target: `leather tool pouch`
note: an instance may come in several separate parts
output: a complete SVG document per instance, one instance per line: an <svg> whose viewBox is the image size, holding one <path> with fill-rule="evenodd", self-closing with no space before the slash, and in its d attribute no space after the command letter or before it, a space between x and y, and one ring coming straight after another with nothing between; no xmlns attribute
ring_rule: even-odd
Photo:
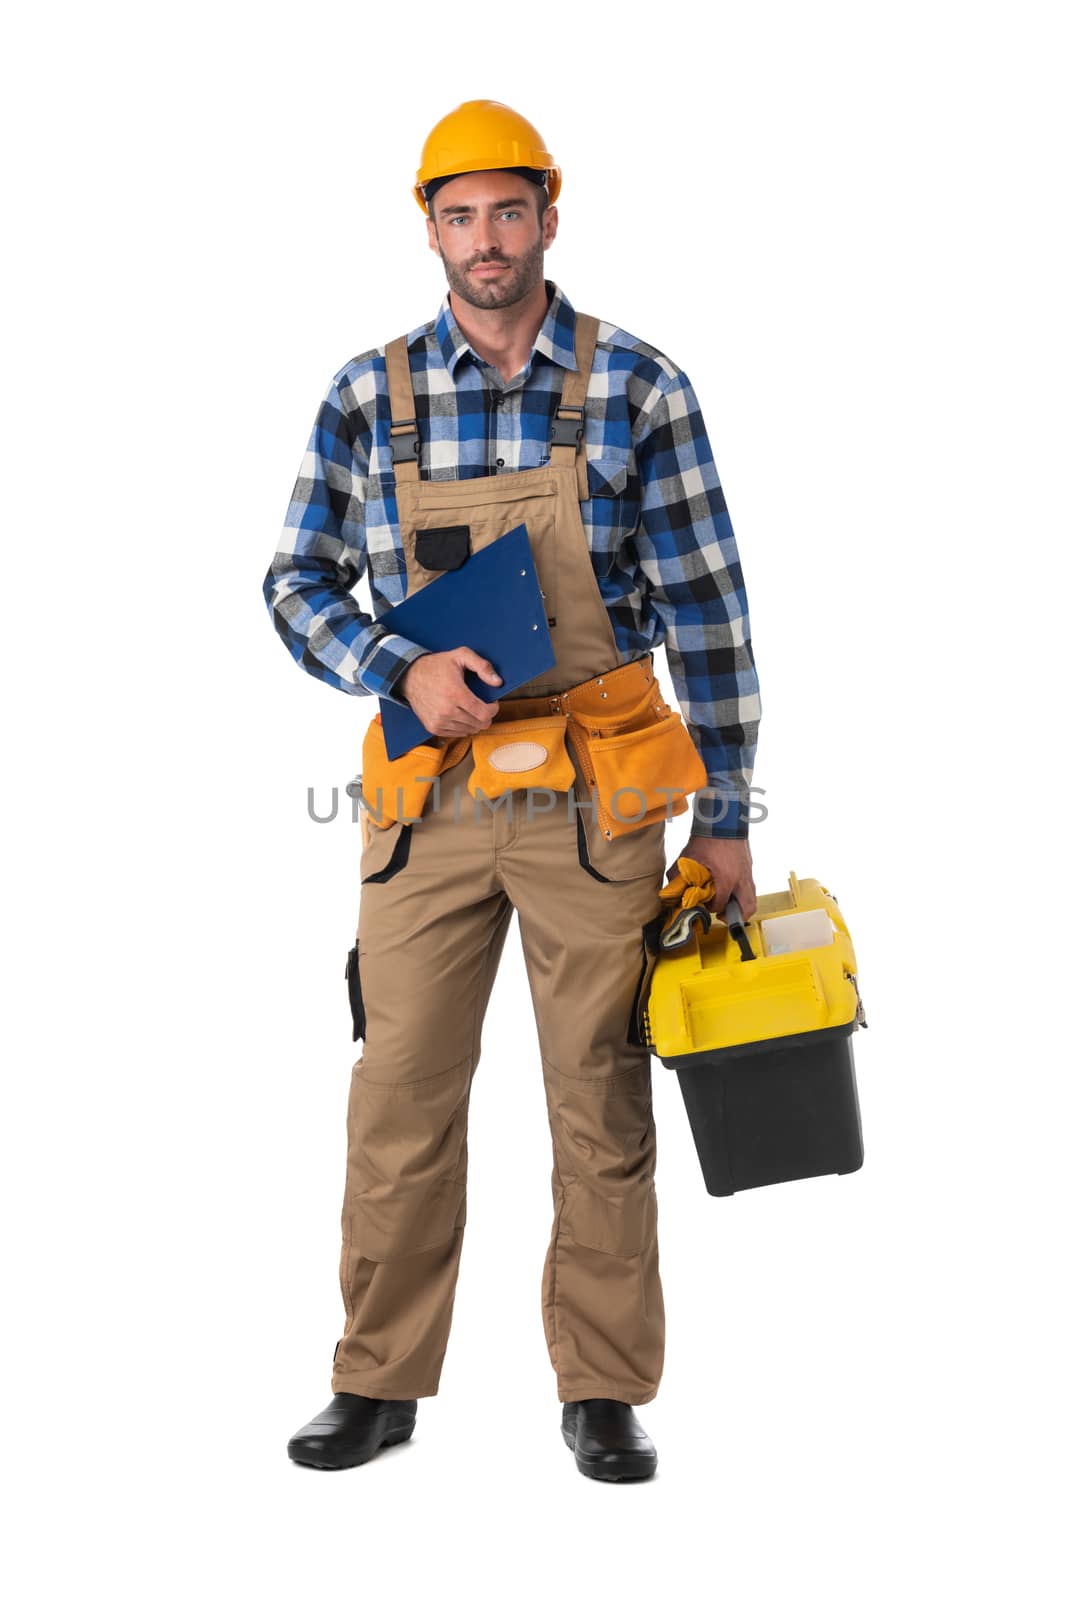
<svg viewBox="0 0 1067 1600"><path fill-rule="evenodd" d="M567 720L563 715L546 715L537 717L502 721L471 737L474 765L466 786L472 797L477 798L479 790L489 800L514 789L541 788L566 792L573 785L576 773L565 744Z"/></svg>
<svg viewBox="0 0 1067 1600"><path fill-rule="evenodd" d="M672 815L684 812L688 807L683 795L706 785L706 770L679 713L672 711L653 725L610 737L590 738L589 751L595 782L602 804L606 806L618 830L628 826L640 826L653 809L663 814L670 798ZM681 790L681 795L664 792Z"/></svg>
<svg viewBox="0 0 1067 1600"><path fill-rule="evenodd" d="M412 822L423 814L433 787L431 780L462 759L470 745L470 737L420 744L396 760L388 760L380 712L368 724L363 743L362 793L371 826L388 827L398 822Z"/></svg>
<svg viewBox="0 0 1067 1600"><path fill-rule="evenodd" d="M656 683L640 705L626 720L601 718L576 709L572 714L576 737L583 749L598 799L598 822L607 839L685 812L689 808L684 796L707 785L706 768L679 712L655 709L662 704Z"/></svg>

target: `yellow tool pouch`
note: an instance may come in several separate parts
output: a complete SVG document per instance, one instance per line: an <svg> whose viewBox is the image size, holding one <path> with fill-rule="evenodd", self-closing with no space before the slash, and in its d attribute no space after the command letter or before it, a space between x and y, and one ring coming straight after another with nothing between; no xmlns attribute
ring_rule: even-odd
<svg viewBox="0 0 1067 1600"><path fill-rule="evenodd" d="M567 720L564 715L550 715L498 721L485 731L472 735L473 768L466 785L472 797L496 798L509 790L534 787L565 792L573 786L575 771L566 747Z"/></svg>
<svg viewBox="0 0 1067 1600"><path fill-rule="evenodd" d="M470 736L417 745L404 755L394 760L388 759L380 712L368 724L363 743L362 790L369 820L380 827L389 827L397 822L406 823L421 817L433 786L431 780L458 763L470 747Z"/></svg>
<svg viewBox="0 0 1067 1600"><path fill-rule="evenodd" d="M687 811L685 795L707 786L706 769L680 713L665 708L655 679L643 699L624 716L600 717L576 708L572 711L573 735L588 782L597 792L597 824L609 839Z"/></svg>
<svg viewBox="0 0 1067 1600"><path fill-rule="evenodd" d="M587 745L600 807L607 812L611 829L617 833L645 824L654 810L666 816L669 799L671 816L680 814L688 808L684 795L707 785L706 770L680 714L672 711L650 725L608 737L593 733Z"/></svg>

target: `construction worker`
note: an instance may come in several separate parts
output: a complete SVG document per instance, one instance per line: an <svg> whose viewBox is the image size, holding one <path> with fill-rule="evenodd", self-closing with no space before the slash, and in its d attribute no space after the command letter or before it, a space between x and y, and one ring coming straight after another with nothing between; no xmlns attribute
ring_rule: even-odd
<svg viewBox="0 0 1067 1600"><path fill-rule="evenodd" d="M467 1108L485 1011L513 908L517 911L536 1020L552 1141L554 1217L541 1283L544 1331L563 1409L562 1432L583 1474L615 1480L651 1475L657 1452L633 1411L658 1393L666 1330L658 1251L650 1055L633 1030L633 998L643 970L642 928L662 910L666 818L691 808L693 832L683 851L711 869L718 912L734 894L746 918L756 912L747 817L760 704L741 563L697 399L684 372L658 350L611 323L581 314L542 271L557 230L561 171L530 122L505 105L483 99L457 106L428 135L414 191L449 286L436 319L350 360L335 376L321 405L264 591L277 630L304 669L349 694L373 694L413 708L428 737L411 755L389 760L377 715L363 740L363 835L358 935L347 972L356 1034L364 1049L352 1072L340 1274L346 1321L334 1354L331 1403L288 1442L293 1461L324 1468L357 1465L413 1431L418 1398L438 1393L466 1222ZM523 523L527 529L555 659L551 670L492 701L472 693L466 674L492 688L503 680L474 644L435 652L390 630L389 608ZM662 641L681 713L664 703L650 659ZM675 244L661 236L651 266L673 283ZM375 617L361 610L350 590L367 572Z"/></svg>

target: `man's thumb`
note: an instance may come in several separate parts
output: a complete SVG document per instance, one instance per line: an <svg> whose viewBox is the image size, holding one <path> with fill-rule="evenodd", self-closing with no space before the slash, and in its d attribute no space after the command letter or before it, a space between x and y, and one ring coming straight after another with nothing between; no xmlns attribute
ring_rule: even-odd
<svg viewBox="0 0 1067 1600"><path fill-rule="evenodd" d="M498 685L503 681L490 662L468 647L457 647L453 654L462 668L474 671L483 681L493 685Z"/></svg>

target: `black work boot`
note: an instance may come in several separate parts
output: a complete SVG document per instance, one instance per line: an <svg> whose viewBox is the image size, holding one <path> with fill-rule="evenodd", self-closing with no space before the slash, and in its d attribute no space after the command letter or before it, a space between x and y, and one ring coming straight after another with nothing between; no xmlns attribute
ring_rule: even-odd
<svg viewBox="0 0 1067 1600"><path fill-rule="evenodd" d="M586 1476L616 1481L647 1478L655 1472L658 1460L657 1452L651 1440L634 1415L632 1406L612 1399L594 1398L564 1402L561 1428L565 1441L574 1453L578 1470Z"/></svg>
<svg viewBox="0 0 1067 1600"><path fill-rule="evenodd" d="M375 1399L347 1393L337 1393L327 1407L296 1433L288 1442L288 1456L296 1463L326 1469L346 1468L365 1463L383 1446L409 1439L414 1429L417 1400Z"/></svg>

